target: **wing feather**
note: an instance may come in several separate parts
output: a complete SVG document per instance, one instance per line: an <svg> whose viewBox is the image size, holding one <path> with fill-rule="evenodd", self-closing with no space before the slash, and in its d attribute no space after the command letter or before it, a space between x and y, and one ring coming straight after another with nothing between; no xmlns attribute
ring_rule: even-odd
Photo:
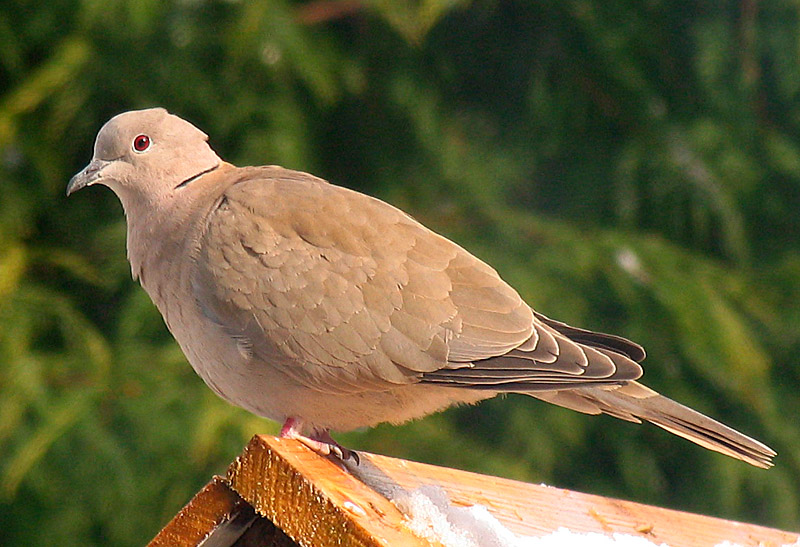
<svg viewBox="0 0 800 547"><path fill-rule="evenodd" d="M227 189L207 219L192 282L200 309L239 343L252 360L277 369L311 388L331 392L350 392L377 389L421 381L474 389L532 390L584 385L593 382L619 383L642 373L629 357L638 357L637 348L620 338L590 333L536 315L513 288L504 282L494 269L388 204L301 173L274 167L238 169L239 180Z"/></svg>

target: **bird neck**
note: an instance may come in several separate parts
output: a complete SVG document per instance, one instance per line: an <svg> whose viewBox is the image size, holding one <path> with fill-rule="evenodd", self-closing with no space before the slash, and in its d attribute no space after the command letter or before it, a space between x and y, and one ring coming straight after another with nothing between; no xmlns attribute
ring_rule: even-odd
<svg viewBox="0 0 800 547"><path fill-rule="evenodd" d="M175 284L186 278L185 272L181 272L180 268L189 266L193 252L201 236L205 218L225 189L224 185L218 184L229 170L236 167L223 162L218 169L203 175L182 187L174 189L159 199L146 203L133 200L123 203L127 219L127 237L128 257L134 278L138 279L155 302L157 293L176 290Z"/></svg>

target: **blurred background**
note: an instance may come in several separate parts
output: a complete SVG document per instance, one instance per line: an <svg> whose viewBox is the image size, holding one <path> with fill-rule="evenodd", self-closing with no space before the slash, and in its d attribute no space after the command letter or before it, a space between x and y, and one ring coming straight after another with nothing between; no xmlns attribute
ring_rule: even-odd
<svg viewBox="0 0 800 547"><path fill-rule="evenodd" d="M390 201L492 264L539 311L572 324L624 335L646 346L646 383L763 441L779 451L775 468L766 472L695 446L655 427L586 416L520 396L501 398L399 427L388 426L336 436L351 448L795 530L800 527L800 6L787 0L694 1L674 0L305 0L216 1L212 0L3 0L0 4L0 543L7 545L142 545L215 473L221 473L254 433L276 433L276 425L229 406L206 388L187 363L143 290L130 279L121 206L111 191L95 187L66 200L65 183L90 160L94 136L105 120L122 111L160 105L200 126L222 157L238 165L271 163L301 169Z"/></svg>

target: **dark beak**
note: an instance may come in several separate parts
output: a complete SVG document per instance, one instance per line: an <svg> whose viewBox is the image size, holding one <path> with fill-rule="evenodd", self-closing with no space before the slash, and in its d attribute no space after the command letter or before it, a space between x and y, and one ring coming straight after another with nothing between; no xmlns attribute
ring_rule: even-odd
<svg viewBox="0 0 800 547"><path fill-rule="evenodd" d="M71 178L67 187L66 192L67 196L85 187L93 184L100 179L102 170L111 162L95 159L90 163L81 171Z"/></svg>

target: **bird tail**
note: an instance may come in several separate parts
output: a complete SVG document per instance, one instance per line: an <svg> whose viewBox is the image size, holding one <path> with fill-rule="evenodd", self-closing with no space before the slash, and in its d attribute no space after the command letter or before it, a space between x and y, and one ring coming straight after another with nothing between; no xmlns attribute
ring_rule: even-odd
<svg viewBox="0 0 800 547"><path fill-rule="evenodd" d="M767 446L715 420L672 400L637 382L630 382L620 386L592 386L561 391L541 392L527 392L526 394L558 405L589 414L605 413L621 419L638 423L645 420L701 446L741 460L760 468L770 468L776 452Z"/></svg>

